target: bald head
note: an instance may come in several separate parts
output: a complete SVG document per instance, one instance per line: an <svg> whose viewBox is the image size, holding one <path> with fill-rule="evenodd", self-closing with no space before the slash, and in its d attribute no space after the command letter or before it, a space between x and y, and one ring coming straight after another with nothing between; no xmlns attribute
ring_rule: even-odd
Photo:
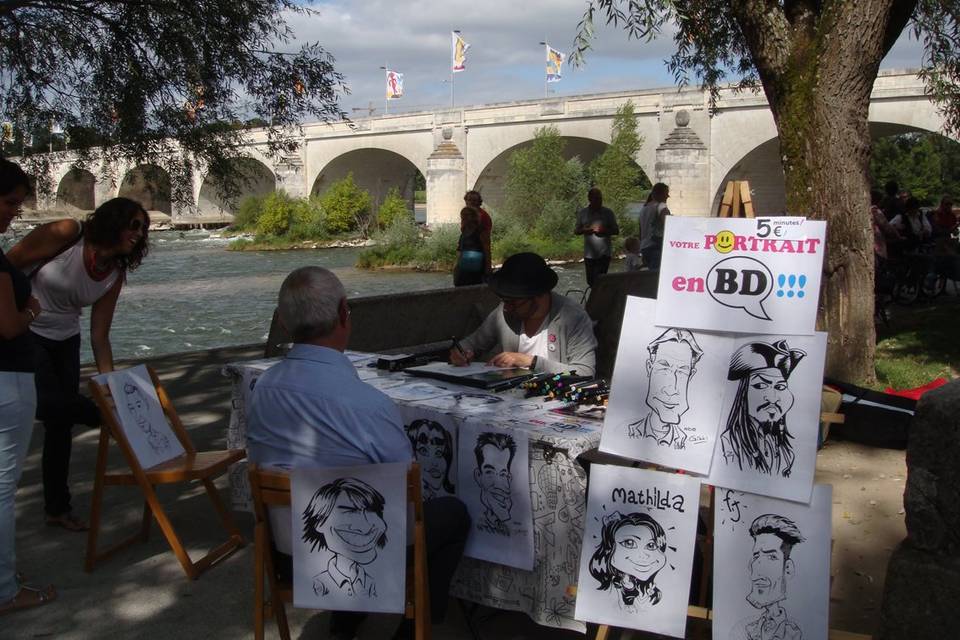
<svg viewBox="0 0 960 640"><path fill-rule="evenodd" d="M346 309L346 295L342 283L331 271L317 266L309 266L296 269L285 278L280 290L278 302L278 310L281 322L295 342L309 342L330 336L341 320L341 308Z"/></svg>

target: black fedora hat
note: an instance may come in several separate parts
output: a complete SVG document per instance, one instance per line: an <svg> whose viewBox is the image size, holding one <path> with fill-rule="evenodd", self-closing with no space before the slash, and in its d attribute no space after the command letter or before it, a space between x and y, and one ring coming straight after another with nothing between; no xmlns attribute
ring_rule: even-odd
<svg viewBox="0 0 960 640"><path fill-rule="evenodd" d="M552 290L558 282L558 276L546 263L542 257L532 252L523 252L511 256L503 263L502 267L489 277L488 284L497 295L503 298L529 298Z"/></svg>

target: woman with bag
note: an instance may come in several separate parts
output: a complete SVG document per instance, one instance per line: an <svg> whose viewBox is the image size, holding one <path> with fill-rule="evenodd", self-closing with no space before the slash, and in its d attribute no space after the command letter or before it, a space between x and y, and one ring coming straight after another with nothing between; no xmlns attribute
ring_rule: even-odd
<svg viewBox="0 0 960 640"><path fill-rule="evenodd" d="M79 394L80 315L83 307L91 306L90 334L92 351L99 373L113 371L113 358L109 334L118 298L128 271L136 270L148 252L147 237L150 217L139 203L121 196L103 203L82 224L70 219L48 223L37 227L7 253L10 262L23 270L35 264L29 274L43 313L30 327L35 345L36 383L38 404L37 417L43 421L45 431L42 463L46 524L74 531L86 531L87 524L72 513L68 482L73 424L99 425L100 421L98 409L89 399Z"/></svg>
<svg viewBox="0 0 960 640"><path fill-rule="evenodd" d="M461 235L458 242L457 251L457 261L454 272L454 286L460 286L482 284L486 267L489 262L482 236L482 232L479 211L474 207L469 206L463 208L460 213L461 223Z"/></svg>
<svg viewBox="0 0 960 640"><path fill-rule="evenodd" d="M44 604L55 599L56 593L52 586L38 588L24 585L16 569L15 544L15 514L14 501L33 427L36 399L33 371L34 367L33 348L29 326L43 314L38 300L32 296L30 281L0 252L0 615ZM13 218L17 216L30 190L29 179L19 166L5 159L0 159L0 233L6 232Z"/></svg>

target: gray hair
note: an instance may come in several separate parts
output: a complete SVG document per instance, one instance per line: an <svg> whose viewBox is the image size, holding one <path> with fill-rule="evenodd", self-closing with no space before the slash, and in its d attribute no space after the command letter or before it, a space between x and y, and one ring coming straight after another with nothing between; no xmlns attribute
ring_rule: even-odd
<svg viewBox="0 0 960 640"><path fill-rule="evenodd" d="M340 302L346 298L344 287L337 277L330 271L324 268L315 266L307 266L296 269L285 278L279 293L278 310L281 321L295 342L301 342L314 338L324 337L332 332L338 320Z"/></svg>

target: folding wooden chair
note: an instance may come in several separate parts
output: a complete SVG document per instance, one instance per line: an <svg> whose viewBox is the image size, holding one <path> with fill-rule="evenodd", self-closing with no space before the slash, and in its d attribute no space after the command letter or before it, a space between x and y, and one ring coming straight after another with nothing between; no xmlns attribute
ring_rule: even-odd
<svg viewBox="0 0 960 640"><path fill-rule="evenodd" d="M289 507L291 503L289 475L283 471L262 469L251 462L249 470L255 516L254 563L254 622L255 640L264 640L264 619L275 616L281 640L291 639L284 605L293 601L293 585L289 582L280 582L273 561L273 535L268 514L268 507ZM414 525L413 564L408 563L406 574L406 600L404 617L414 620L415 640L431 640L430 611L421 479L419 465L413 462L407 476L407 502L413 505ZM265 582L269 589L269 598L264 593Z"/></svg>
<svg viewBox="0 0 960 640"><path fill-rule="evenodd" d="M97 563L138 541L146 542L149 535L151 514L155 519L189 579L196 579L201 573L243 546L245 542L230 513L226 508L212 479L225 472L229 466L245 457L245 450L204 451L199 453L193 445L167 394L153 369L147 368L165 415L185 451L183 455L146 469L141 466L117 418L114 399L108 386L90 380L89 386L104 421L100 435L84 571L91 572ZM202 482L218 516L229 535L228 540L211 550L197 562L191 560L156 494L155 485L196 481ZM97 548L102 508L103 488L108 485L139 486L144 496L144 507L140 531L100 552ZM111 437L117 442L129 469L107 471L107 461Z"/></svg>

